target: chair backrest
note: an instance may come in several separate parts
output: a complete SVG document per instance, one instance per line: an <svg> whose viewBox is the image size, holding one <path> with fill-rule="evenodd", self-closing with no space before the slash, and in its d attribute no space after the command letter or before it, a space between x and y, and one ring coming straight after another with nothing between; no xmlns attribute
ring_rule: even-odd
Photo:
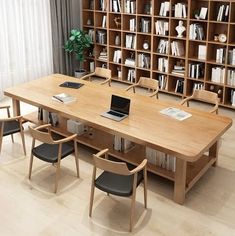
<svg viewBox="0 0 235 236"><path fill-rule="evenodd" d="M33 138L41 142L49 144L55 144L55 143L50 134L51 133L41 131L33 128L29 126L29 129L31 134Z"/></svg>
<svg viewBox="0 0 235 236"><path fill-rule="evenodd" d="M157 90L159 87L159 82L157 80L145 77L140 77L139 80L138 85L142 87L154 90Z"/></svg>
<svg viewBox="0 0 235 236"><path fill-rule="evenodd" d="M201 90L195 89L193 93L192 98L196 100L202 101L213 104L218 104L218 103L219 97L218 99L218 94L210 91L205 90Z"/></svg>
<svg viewBox="0 0 235 236"><path fill-rule="evenodd" d="M128 168L125 162L117 162L106 159L105 159L94 154L93 153L93 158L95 167L96 167L105 171L111 172L116 174L125 175L130 175L132 174Z"/></svg>
<svg viewBox="0 0 235 236"><path fill-rule="evenodd" d="M107 78L109 78L107 79L111 78L111 70L109 69L98 67L96 67L95 70L95 76Z"/></svg>

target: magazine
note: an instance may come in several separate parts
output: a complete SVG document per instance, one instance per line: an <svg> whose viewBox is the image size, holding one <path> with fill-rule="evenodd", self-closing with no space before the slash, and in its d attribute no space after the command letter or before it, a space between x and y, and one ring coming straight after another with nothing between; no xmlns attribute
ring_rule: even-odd
<svg viewBox="0 0 235 236"><path fill-rule="evenodd" d="M169 108L166 108L160 111L160 113L171 117L173 118L181 121L186 119L192 116L190 113L186 112L183 110L177 108L171 107L167 107Z"/></svg>
<svg viewBox="0 0 235 236"><path fill-rule="evenodd" d="M66 103L70 103L71 102L76 101L76 98L68 94L64 93L59 93L61 94L54 95L52 98L52 99L66 104Z"/></svg>

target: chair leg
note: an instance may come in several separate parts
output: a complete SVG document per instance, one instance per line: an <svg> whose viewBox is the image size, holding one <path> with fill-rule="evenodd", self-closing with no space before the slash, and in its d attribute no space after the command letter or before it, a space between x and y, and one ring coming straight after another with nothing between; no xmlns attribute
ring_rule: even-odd
<svg viewBox="0 0 235 236"><path fill-rule="evenodd" d="M54 193L57 193L58 186L58 182L60 174L60 162L57 162L56 167L56 171L55 182L55 186Z"/></svg>
<svg viewBox="0 0 235 236"><path fill-rule="evenodd" d="M33 162L33 155L31 152L30 162L29 169L29 173L28 178L31 179L32 168Z"/></svg>
<svg viewBox="0 0 235 236"><path fill-rule="evenodd" d="M23 131L22 129L20 133L21 135L22 143L23 147L24 155L26 155L26 151L25 140Z"/></svg>
<svg viewBox="0 0 235 236"><path fill-rule="evenodd" d="M147 171L145 167L144 172L144 203L146 210L147 208Z"/></svg>
<svg viewBox="0 0 235 236"><path fill-rule="evenodd" d="M77 178L79 178L79 165L78 154L78 150L76 141L74 141L74 143L75 155L74 153L75 157L76 168L77 174Z"/></svg>
<svg viewBox="0 0 235 236"><path fill-rule="evenodd" d="M130 223L130 227L129 231L132 232L134 222L135 208L136 193L134 191L133 193L131 203L131 208Z"/></svg>
<svg viewBox="0 0 235 236"><path fill-rule="evenodd" d="M14 138L12 133L11 135L12 143L14 143Z"/></svg>
<svg viewBox="0 0 235 236"><path fill-rule="evenodd" d="M134 223L135 209L136 193L137 177L137 173L135 173L134 176L133 185L132 196L131 207L130 222L130 227L129 231L132 232L133 227Z"/></svg>
<svg viewBox="0 0 235 236"><path fill-rule="evenodd" d="M92 211L94 198L94 193L95 189L94 182L92 182L91 191L90 196L90 200L89 213L89 217L93 216L92 215Z"/></svg>

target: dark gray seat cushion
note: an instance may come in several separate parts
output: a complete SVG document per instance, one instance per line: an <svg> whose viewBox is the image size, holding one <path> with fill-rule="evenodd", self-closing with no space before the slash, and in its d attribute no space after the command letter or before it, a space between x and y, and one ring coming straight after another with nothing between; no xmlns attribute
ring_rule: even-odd
<svg viewBox="0 0 235 236"><path fill-rule="evenodd" d="M58 155L58 151L59 145L48 144L44 143L32 149L32 151L33 155L42 160L50 163L54 163L57 162ZM62 154L61 159L73 153L74 152L74 148L71 144L67 143L64 143L62 146Z"/></svg>
<svg viewBox="0 0 235 236"><path fill-rule="evenodd" d="M19 132L20 132L20 125L18 121L14 120L12 121L5 121L4 124L3 136L5 136Z"/></svg>
<svg viewBox="0 0 235 236"><path fill-rule="evenodd" d="M133 175L127 176L116 174L110 172L104 171L95 181L95 186L99 189L103 191L114 195L126 197L131 196L132 194L133 180L134 176ZM137 182L137 186L140 184L143 179L143 173L142 171L138 173Z"/></svg>

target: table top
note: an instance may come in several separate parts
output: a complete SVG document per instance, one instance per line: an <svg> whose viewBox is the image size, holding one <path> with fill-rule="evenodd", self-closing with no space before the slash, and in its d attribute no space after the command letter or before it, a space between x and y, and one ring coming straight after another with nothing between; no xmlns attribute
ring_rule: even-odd
<svg viewBox="0 0 235 236"><path fill-rule="evenodd" d="M110 133L119 135L137 143L151 147L183 159L189 161L195 161L225 133L228 128L233 124L230 118L197 110L159 99L159 100L142 95L124 91L123 89L110 87L90 82L59 74L54 74L19 85L5 90L5 95L24 102L56 112L60 115L67 118L84 121L94 127ZM119 122L100 116L104 111L109 110L112 94L126 97L131 99L130 114L127 118ZM190 118L180 121L159 113L162 109L174 106L192 114ZM53 100L52 96L61 93L66 93L77 98L75 102L64 104ZM65 81L78 82L84 83L84 86L78 89L60 87L59 85Z"/></svg>

